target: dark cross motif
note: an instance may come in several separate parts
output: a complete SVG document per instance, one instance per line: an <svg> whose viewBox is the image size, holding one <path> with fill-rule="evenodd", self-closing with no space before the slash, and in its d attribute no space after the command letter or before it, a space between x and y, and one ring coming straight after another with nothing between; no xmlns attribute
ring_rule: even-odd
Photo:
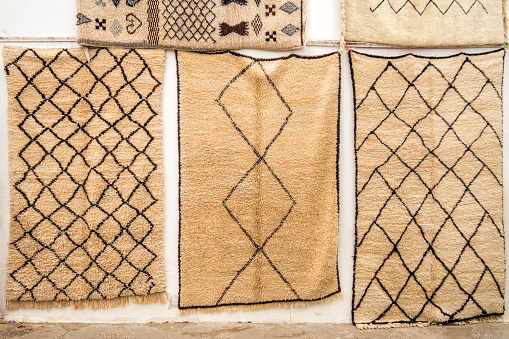
<svg viewBox="0 0 509 339"><path fill-rule="evenodd" d="M276 5L265 5L266 13L265 11L266 17L269 17L270 15L275 16L276 14Z"/></svg>
<svg viewBox="0 0 509 339"><path fill-rule="evenodd" d="M487 14L489 14L487 10L480 0L475 0L469 7L461 5L460 1L456 0L452 0L447 6L443 7L438 6L435 0L429 0L424 7L425 8L419 9L411 0L407 0L400 6L395 6L388 0L383 0L374 8L370 7L371 12L375 12L377 10L385 3L397 14L404 8L407 7L412 8L417 13L422 16L428 8L436 8L443 16L450 11L452 7L458 7L462 10L464 14L468 14L473 8L477 3L483 10Z"/></svg>
<svg viewBox="0 0 509 339"><path fill-rule="evenodd" d="M101 6L105 7L106 5L107 4L102 1L104 0L97 0L96 3L97 6L101 5Z"/></svg>
<svg viewBox="0 0 509 339"><path fill-rule="evenodd" d="M502 182L476 153L475 144L486 131L493 132L497 140L495 147L502 147L501 138L487 119L478 111L473 104L485 90L494 90L501 101L502 98L491 79L467 56L452 79L448 80L437 66L431 61L413 78L406 78L400 70L389 60L364 97L357 101L354 109L358 110L369 96L373 95L378 98L386 111L379 124L373 128L366 138L361 141L356 149L356 153L362 152L369 138L374 138L390 152L387 159L374 169L365 183L357 186L357 198L365 191L373 178L380 177L390 191L386 200L366 232L357 242L356 253L370 233L381 231L387 239L392 249L382 263L373 273L373 277L362 291L354 291L354 298L353 311L359 309L371 287L379 285L391 301L372 322L383 324L383 316L391 307L395 307L411 322L417 322L419 317L425 310L426 306L431 305L453 322L456 316L470 302L475 304L483 315L487 313L476 299L476 292L483 278L493 279L498 289L497 294L503 298L503 286L497 279L471 242L484 221L491 222L497 230L500 237L504 237L489 212L476 197L471 187L481 173L487 170L497 183L502 187ZM384 226L379 220L389 201L394 199L401 203L408 214L409 221L401 235L396 240L389 237ZM457 231L463 245L452 267L448 266L437 252L435 243L441 236L444 226L449 223ZM465 234L453 213L467 194L471 195L481 210L477 227L472 234ZM456 277L454 270L466 252L474 253L484 270L472 290L461 285L462 281ZM405 283L397 293L391 294L384 286L379 276L392 256L396 256L401 263L402 269L409 276ZM424 244L425 250L419 257L421 262L411 268L400 251L405 235L414 223L423 237L418 241ZM453 279L465 297L463 304L455 310L445 311L435 299L447 278ZM414 122L407 122L398 109L409 89L415 90L424 104L426 114ZM433 201L439 208L443 217L436 233L430 238L425 237L425 227L418 222L421 210L427 200ZM473 136L473 141L463 141L455 131L456 122L470 110L480 117L482 126L477 137ZM403 123L408 129L401 144L396 147L388 145L376 132L392 117ZM435 259L438 265L442 266L442 274L440 284L432 290L426 290L420 281L417 274L424 265L424 261L427 256ZM386 73L397 74L397 79L406 87L395 107L384 100L384 95L377 86ZM453 175L464 192L451 208L446 208L436 194L442 182L446 182L446 177ZM398 303L406 287L412 279L416 282L424 300L419 311L410 313ZM479 92L473 99L467 99L457 87L465 67L472 67L478 72ZM410 200L404 196L400 189L411 176L416 176L427 192L424 196L418 198L416 210L409 205ZM435 74L434 88L439 88L437 84L443 84L444 91L440 99L435 102L430 102L420 93L423 89L419 87L419 79L430 73ZM437 135L438 144L430 146L419 132L428 118L435 117L445 127L443 135ZM449 165L440 158L439 153L447 134L453 137L461 146L461 151L456 161ZM417 164L410 164L401 153L405 142L414 135L418 137L422 146L422 156ZM451 95L463 102L456 118L451 122L444 117L441 109L447 95ZM477 174L467 180L458 174L462 158L471 156L477 159L481 167ZM383 168L392 159L408 169L406 175L395 184L390 184L390 178ZM426 158L435 159L443 170L431 185L421 174Z"/></svg>
<svg viewBox="0 0 509 339"><path fill-rule="evenodd" d="M270 42L271 40L275 42L277 42L277 32L275 31L271 32L273 33L269 32L266 32L266 42Z"/></svg>
<svg viewBox="0 0 509 339"><path fill-rule="evenodd" d="M265 258L272 268L290 289L296 297L296 300L301 300L300 296L281 272L276 266L264 249L266 245L270 240L284 225L285 221L292 211L296 203L291 194L266 160L266 156L269 150L281 134L288 123L293 113L291 108L282 96L278 89L263 67L261 63L253 61L231 80L229 84L223 89L216 101L222 109L235 129L249 146L257 158L255 162L230 191L227 197L223 200L223 205L231 217L253 245L255 250L251 257L247 260L245 264L237 273L217 301L216 305L220 305L224 297L239 277L248 267L252 263L256 256L261 255ZM221 100L225 94L234 83L250 69L257 66L262 70L265 77L287 110L286 117L279 129L268 144L264 149L257 149L253 143L241 129L232 116L232 114ZM277 224L273 225L274 229L261 243L257 243L253 237L235 215L234 211L228 206L228 203L234 193L244 182L251 173L259 166L263 169L268 171L276 181L291 202L291 204L286 213Z"/></svg>
<svg viewBox="0 0 509 339"><path fill-rule="evenodd" d="M15 66L27 81L14 98L27 115L17 126L26 136L27 140L18 155L27 166L21 179L13 187L24 199L27 206L14 216L13 220L21 224L25 214L37 213L39 221L11 244L26 260L23 265L13 270L9 275L22 288L18 300L35 300L34 291L46 282L50 283L55 292L54 300L73 300L67 289L76 280L84 280L89 289L87 297L107 299L102 291L103 285L110 278L122 285L117 297L136 294L133 286L134 282L141 279L147 284L149 294L155 285L148 269L156 258L156 254L144 244L145 239L153 234L154 225L148 215L152 206L158 202L146 184L158 166L146 153L154 138L147 126L158 114L147 101L162 84L151 72L145 60L134 48L120 56L113 54L107 49L101 48L91 57L91 61L106 52L113 61L106 71L96 75L87 60L80 60L64 49L51 60L44 59L31 49L26 50L15 60L5 66L6 74ZM136 108L128 110L118 105L122 115L112 122L103 116L103 107L111 100L116 101L125 89L133 92L133 99L140 105L145 103L151 114L138 119ZM94 174L106 183L105 187L97 188L103 192L96 202L87 201L79 212L69 207L75 197L87 189L87 183ZM35 281L27 286L24 281L17 278L17 273L28 267L33 267L37 270L37 255L51 251L59 260L46 273L39 272L31 278ZM100 211L101 217L95 229L87 229L79 241L71 235L74 225L81 222L87 224L86 216L93 211ZM93 149L99 154L94 166L87 163L88 173L84 183L77 179L73 167L74 161L87 160L86 154ZM78 91L70 85L70 79L80 72L88 72L95 81L86 93ZM59 84L52 95L45 95L38 87L37 77L44 72L50 73ZM37 174L47 161L59 163L60 172L56 172L50 182L43 182ZM116 151L124 142L135 150L132 165L124 166L118 158ZM61 78L53 69L61 58L71 58L76 71ZM128 79L124 72L124 59L134 58L144 65L136 75ZM50 104L61 116L57 121L49 123L42 120L38 113L45 104ZM102 200L107 190L114 190L120 200L113 211L104 209ZM49 241L38 234L38 228L43 228L46 223L58 224L59 229L54 239ZM108 251L118 252L119 258L112 270L101 266L102 254ZM34 73L24 73L22 58L38 58L41 62L41 69ZM84 121L78 122L72 111L81 102L86 103L92 114ZM72 194L64 199L53 191L61 178L68 178L67 188L72 190ZM137 183L136 187L128 197L120 192L121 175ZM107 227L108 223L123 225L114 239L108 241L102 232L102 227ZM85 267L78 272L68 261L71 256L82 250ZM140 92L137 87L137 79L142 78L148 73L153 86L149 92ZM114 178L107 178L101 174L103 166L120 166L124 169ZM117 134L120 140L112 150L102 143L102 136L110 133ZM91 98L99 86L110 93L100 106ZM56 99L61 92L65 92L69 100L75 103L67 111L60 107ZM25 155L33 145L38 145L41 153L40 161L33 163ZM33 88L43 98L36 107L23 93ZM60 124L74 125L74 132L64 138L55 132ZM137 249L143 252L146 260L141 265L130 261L130 253ZM132 197L140 190L148 193L146 204L138 207ZM137 159L151 163L150 170L142 174L133 167ZM132 277L127 278L116 275L116 270L122 265L129 265L133 271ZM109 87L108 76L115 72L123 72L123 82ZM49 199L44 194L52 195L57 208L52 211L44 211L39 207ZM27 254L22 251L24 241L35 242L40 245L34 253ZM53 280L53 274L60 270L68 271L68 278L64 283ZM35 177L39 185L38 191L27 190L24 184L31 177ZM138 219L150 227L145 235L137 234L135 228ZM72 249L65 255L56 253L54 248L65 242ZM117 127L122 124L130 124L134 130L129 134L121 134ZM130 222L119 218L120 212L127 209L134 213ZM60 160L60 149L65 149L73 155L64 164ZM146 144L139 144L133 140L138 132L148 137ZM89 141L84 145L74 145L73 138L78 134ZM87 252L87 243L97 243L100 251L96 253ZM114 241L122 237L130 240L130 250ZM71 220L64 222L58 219L59 213L66 213ZM27 126L40 126L39 131ZM99 121L101 126L100 131L95 127ZM94 280L90 279L90 274L94 274ZM54 143L47 142L49 137Z"/></svg>
<svg viewBox="0 0 509 339"><path fill-rule="evenodd" d="M106 30L106 19L99 20L97 17L95 20L96 24L95 28L96 30L100 30L102 28L104 30Z"/></svg>

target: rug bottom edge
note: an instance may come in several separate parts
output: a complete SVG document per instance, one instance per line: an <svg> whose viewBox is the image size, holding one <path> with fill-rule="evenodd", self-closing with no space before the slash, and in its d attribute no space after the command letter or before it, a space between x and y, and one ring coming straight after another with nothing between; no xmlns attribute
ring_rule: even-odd
<svg viewBox="0 0 509 339"><path fill-rule="evenodd" d="M322 304L331 302L342 297L342 292L337 292L328 296L315 300L276 301L270 302L265 302L256 304L234 305L220 305L216 307L212 306L201 306L185 308L179 308L179 313L182 314L209 313L232 312L239 311L253 311L280 308L303 307L315 304Z"/></svg>
<svg viewBox="0 0 509 339"><path fill-rule="evenodd" d="M397 328L420 327L426 327L434 325L437 326L448 326L463 325L485 323L503 323L504 319L502 315L494 315L482 316L483 315L467 320L460 320L449 322L436 322L436 321L409 323L392 323L382 324L356 323L355 325L357 328L362 330L367 329L384 329Z"/></svg>
<svg viewBox="0 0 509 339"><path fill-rule="evenodd" d="M72 300L56 301L6 301L6 309L10 310L23 309L47 309L71 307L75 309L83 309L87 308L96 309L104 309L106 308L123 306L131 302L141 304L161 303L165 303L169 300L167 292L158 292L153 294L134 296L127 296L109 299L85 300L76 301Z"/></svg>

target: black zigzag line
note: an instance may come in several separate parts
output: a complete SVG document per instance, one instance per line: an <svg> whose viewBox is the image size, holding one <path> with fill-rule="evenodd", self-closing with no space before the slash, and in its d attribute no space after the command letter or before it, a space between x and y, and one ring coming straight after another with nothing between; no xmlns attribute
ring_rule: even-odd
<svg viewBox="0 0 509 339"><path fill-rule="evenodd" d="M389 0L382 0L378 5L374 7L369 7L372 13L376 11L386 2L390 8L394 11L394 13L398 14L406 7L410 7L414 9L416 13L421 16L425 13L428 8L434 7L443 15L447 14L452 7L456 5L462 10L464 14L469 14L473 8L476 4L482 7L485 13L488 14L487 8L483 5L481 1L477 0L468 8L463 7L457 0L452 0L448 7L444 11L437 5L435 1L431 0L427 3L425 7L420 12L411 0L408 0L402 5L398 8L394 7Z"/></svg>

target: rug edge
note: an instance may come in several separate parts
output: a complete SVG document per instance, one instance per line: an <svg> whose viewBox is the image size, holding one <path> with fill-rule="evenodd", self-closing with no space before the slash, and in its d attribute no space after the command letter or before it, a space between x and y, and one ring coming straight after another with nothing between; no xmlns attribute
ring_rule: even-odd
<svg viewBox="0 0 509 339"><path fill-rule="evenodd" d="M357 328L362 330L377 329L403 328L416 327L441 326L456 326L477 324L486 323L504 323L503 314L490 314L492 315L479 316L468 319L462 320L461 319L449 321L441 322L429 321L431 322L395 322L383 324L363 323L356 323L354 324Z"/></svg>
<svg viewBox="0 0 509 339"><path fill-rule="evenodd" d="M70 300L54 301L12 301L6 300L6 310L27 309L47 309L71 307L74 309L84 309L88 308L95 309L105 309L107 308L124 306L130 303L145 304L159 303L164 304L168 302L169 298L167 292L165 291L151 294L127 296L117 298L74 301Z"/></svg>
<svg viewBox="0 0 509 339"><path fill-rule="evenodd" d="M179 314L213 313L243 311L253 311L270 309L281 308L304 307L311 305L326 304L342 298L342 293L338 288L338 290L318 299L312 300L291 300L269 301L257 303L245 304L236 304L213 306L191 306L183 308L179 307Z"/></svg>

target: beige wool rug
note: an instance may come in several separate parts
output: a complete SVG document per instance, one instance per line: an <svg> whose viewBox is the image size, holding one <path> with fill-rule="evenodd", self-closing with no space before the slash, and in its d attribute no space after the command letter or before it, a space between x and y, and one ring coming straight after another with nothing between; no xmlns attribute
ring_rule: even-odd
<svg viewBox="0 0 509 339"><path fill-rule="evenodd" d="M180 212L180 237L179 246L180 282L179 309L211 308L220 306L258 308L267 303L276 303L316 301L338 294L340 290L337 265L338 219L338 126L340 62L338 53L312 57L294 55L275 59L258 59L231 52L212 54L178 52L179 96Z"/></svg>
<svg viewBox="0 0 509 339"><path fill-rule="evenodd" d="M423 47L446 46L468 46L491 45L503 46L507 41L507 27L506 0L366 0L362 1L354 0L344 0L345 13L344 18L346 26L346 41L366 42L393 45Z"/></svg>
<svg viewBox="0 0 509 339"><path fill-rule="evenodd" d="M502 215L502 92L504 50L480 54L460 54L448 57L432 58L409 55L389 58L350 52L354 86L357 181L357 213L353 311L353 322L361 327L457 322L467 320L486 321L504 313L505 260Z"/></svg>
<svg viewBox="0 0 509 339"><path fill-rule="evenodd" d="M7 266L6 299L8 308L95 307L117 306L132 301L143 303L162 302L166 300L163 254L163 184L161 130L161 92L165 58L164 51L112 49L91 50L88 63L83 49L28 49L6 46L3 51L8 93L9 169L11 212L9 249Z"/></svg>
<svg viewBox="0 0 509 339"><path fill-rule="evenodd" d="M285 50L297 48L305 45L306 7L306 0L129 0L77 0L77 18L78 42L83 45L102 46L152 47L202 50L218 50L247 48L273 50Z"/></svg>

